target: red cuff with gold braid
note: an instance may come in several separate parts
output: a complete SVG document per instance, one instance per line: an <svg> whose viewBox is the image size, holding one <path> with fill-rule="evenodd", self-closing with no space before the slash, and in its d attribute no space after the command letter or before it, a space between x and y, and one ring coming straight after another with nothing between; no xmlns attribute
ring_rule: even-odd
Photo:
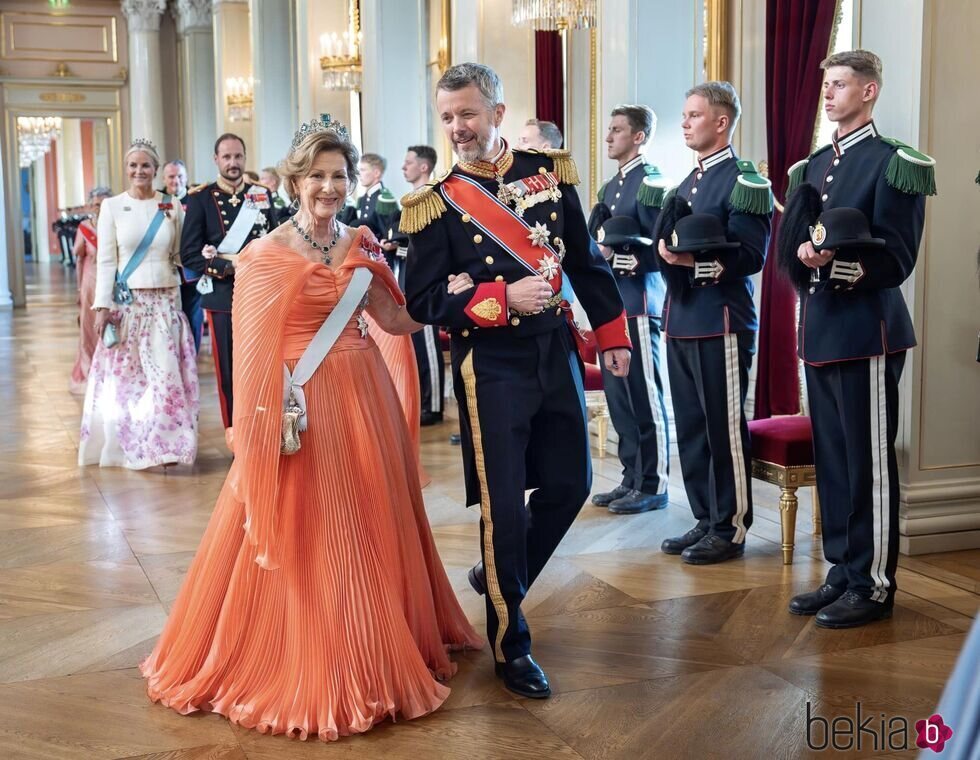
<svg viewBox="0 0 980 760"><path fill-rule="evenodd" d="M594 332L599 351L605 351L617 348L633 349L627 325L625 309L619 316L595 329Z"/></svg>
<svg viewBox="0 0 980 760"><path fill-rule="evenodd" d="M471 319L477 327L488 327L503 326L507 324L506 282L494 282L492 283L484 283L477 286L471 299L463 311Z"/></svg>

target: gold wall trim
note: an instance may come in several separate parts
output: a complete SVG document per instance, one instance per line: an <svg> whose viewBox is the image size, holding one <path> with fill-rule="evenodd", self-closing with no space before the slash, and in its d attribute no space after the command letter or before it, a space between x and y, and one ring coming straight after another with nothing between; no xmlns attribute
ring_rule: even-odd
<svg viewBox="0 0 980 760"><path fill-rule="evenodd" d="M83 102L87 99L85 94L80 93L58 92L42 93L38 96L42 102L51 103L79 103Z"/></svg>
<svg viewBox="0 0 980 760"><path fill-rule="evenodd" d="M705 72L708 80L726 81L730 78L728 62L728 48L729 28L728 0L704 0L705 28Z"/></svg>
<svg viewBox="0 0 980 760"><path fill-rule="evenodd" d="M598 128L598 36L596 27L591 27L589 31L590 53L589 94L589 132L590 136L589 157L589 198L594 200L598 191L598 153L599 149Z"/></svg>

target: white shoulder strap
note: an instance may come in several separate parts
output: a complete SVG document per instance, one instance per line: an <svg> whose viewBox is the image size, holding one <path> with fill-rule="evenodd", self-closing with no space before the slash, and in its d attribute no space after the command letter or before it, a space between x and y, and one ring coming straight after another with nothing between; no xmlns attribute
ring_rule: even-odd
<svg viewBox="0 0 980 760"><path fill-rule="evenodd" d="M358 267L354 272L351 280L335 308L327 317L297 363L292 373L283 365L284 378L283 395L284 409L292 400L303 411L299 418L299 430L305 431L307 426L306 403L303 387L323 361L352 317L368 288L373 277L372 272L366 267Z"/></svg>

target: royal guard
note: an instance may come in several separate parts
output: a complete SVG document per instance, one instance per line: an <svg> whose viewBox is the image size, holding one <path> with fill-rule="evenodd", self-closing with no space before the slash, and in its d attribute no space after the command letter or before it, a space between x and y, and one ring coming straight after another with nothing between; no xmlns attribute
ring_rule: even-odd
<svg viewBox="0 0 980 760"><path fill-rule="evenodd" d="M916 343L912 321L900 288L914 269L923 229L926 196L935 194L934 160L898 140L882 137L871 116L882 85L881 60L872 52L857 50L835 54L824 60L824 106L830 120L838 124L831 143L789 168L789 195L779 237L779 264L798 288L800 299L798 353L804 363L813 434L817 487L820 499L824 554L831 567L822 586L790 600L790 613L815 616L818 627L847 629L890 617L894 606L898 547L899 483L895 444L898 427L898 388L907 353Z"/></svg>

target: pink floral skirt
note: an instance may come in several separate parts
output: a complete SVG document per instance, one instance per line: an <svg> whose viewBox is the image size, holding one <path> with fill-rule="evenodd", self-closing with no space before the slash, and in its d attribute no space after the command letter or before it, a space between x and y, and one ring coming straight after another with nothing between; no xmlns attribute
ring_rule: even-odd
<svg viewBox="0 0 980 760"><path fill-rule="evenodd" d="M133 301L130 305L117 305L119 344L109 349L99 340L93 357L86 391L80 438L79 465L95 464L140 469L170 463L192 464L196 456L199 403L199 390L194 344L188 321L181 310L179 288L132 289Z"/></svg>

